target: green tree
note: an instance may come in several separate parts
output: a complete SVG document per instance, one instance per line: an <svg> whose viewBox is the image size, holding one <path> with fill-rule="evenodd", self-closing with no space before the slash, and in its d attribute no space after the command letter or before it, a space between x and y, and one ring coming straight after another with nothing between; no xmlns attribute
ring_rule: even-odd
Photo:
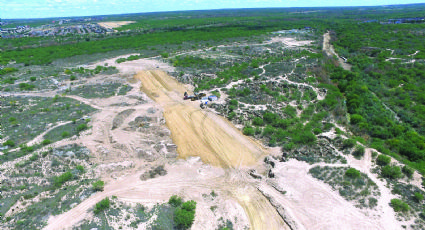
<svg viewBox="0 0 425 230"><path fill-rule="evenodd" d="M353 154L356 158L360 158L364 156L365 152L365 148L363 146L359 145L358 144L353 152Z"/></svg>
<svg viewBox="0 0 425 230"><path fill-rule="evenodd" d="M352 139L348 138L350 139L347 139L343 140L343 148L351 148L355 146L356 142L356 140Z"/></svg>
<svg viewBox="0 0 425 230"><path fill-rule="evenodd" d="M186 229L190 228L192 225L194 220L196 207L196 202L192 200L186 202L181 205L181 207L176 209L174 213L174 220L176 224L179 228Z"/></svg>
<svg viewBox="0 0 425 230"><path fill-rule="evenodd" d="M412 177L414 173L414 169L413 169L410 167L406 165L404 167L403 165L402 171L408 178L412 178Z"/></svg>
<svg viewBox="0 0 425 230"><path fill-rule="evenodd" d="M390 164L391 160L391 158L387 156L380 154L377 158L376 160L376 164L380 166L385 166Z"/></svg>
<svg viewBox="0 0 425 230"><path fill-rule="evenodd" d="M15 146L15 142L9 139L8 141L7 139L7 141L3 143L3 147L4 146L14 147Z"/></svg>
<svg viewBox="0 0 425 230"><path fill-rule="evenodd" d="M350 168L346 170L345 175L347 177L355 179L356 178L360 178L361 176L360 172L354 168Z"/></svg>
<svg viewBox="0 0 425 230"><path fill-rule="evenodd" d="M381 168L381 176L391 179L397 179L402 177L402 173L400 167L396 166L393 166L387 165Z"/></svg>
<svg viewBox="0 0 425 230"><path fill-rule="evenodd" d="M419 203L423 201L421 200L424 200L424 195L422 193L416 192L413 197L414 200Z"/></svg>
<svg viewBox="0 0 425 230"><path fill-rule="evenodd" d="M95 214L99 214L100 212L109 208L110 206L110 201L108 197L106 197L95 205L94 212Z"/></svg>
<svg viewBox="0 0 425 230"><path fill-rule="evenodd" d="M410 210L410 208L408 204L403 202L402 200L398 199L391 199L391 203L390 204L393 208L395 212L406 212Z"/></svg>
<svg viewBox="0 0 425 230"><path fill-rule="evenodd" d="M263 119L262 119L259 117L255 117L253 120L253 125L258 126L262 126L264 123Z"/></svg>
<svg viewBox="0 0 425 230"><path fill-rule="evenodd" d="M104 189L104 181L100 180L97 181L92 183L93 190L96 191L103 191Z"/></svg>
<svg viewBox="0 0 425 230"><path fill-rule="evenodd" d="M168 202L171 206L176 207L182 206L180 205L184 202L182 202L182 198L176 195L174 195L170 197Z"/></svg>
<svg viewBox="0 0 425 230"><path fill-rule="evenodd" d="M249 136L253 136L255 133L255 129L253 127L249 126L245 126L243 129L243 134Z"/></svg>
<svg viewBox="0 0 425 230"><path fill-rule="evenodd" d="M53 180L55 186L58 187L62 186L64 183L72 179L73 176L71 172L70 173L69 171L64 173L59 176L54 177Z"/></svg>

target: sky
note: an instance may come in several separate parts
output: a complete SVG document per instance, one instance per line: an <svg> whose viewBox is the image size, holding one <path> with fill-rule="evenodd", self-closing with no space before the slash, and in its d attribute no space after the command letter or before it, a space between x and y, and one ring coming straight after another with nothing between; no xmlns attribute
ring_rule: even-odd
<svg viewBox="0 0 425 230"><path fill-rule="evenodd" d="M0 0L0 18L6 19L29 18L65 17L74 16L81 16L102 15L132 13L190 10L220 9L233 8L256 8L279 7L310 7L333 6L370 6L400 4L421 3L425 3L425 0L213 0L119 0Z"/></svg>

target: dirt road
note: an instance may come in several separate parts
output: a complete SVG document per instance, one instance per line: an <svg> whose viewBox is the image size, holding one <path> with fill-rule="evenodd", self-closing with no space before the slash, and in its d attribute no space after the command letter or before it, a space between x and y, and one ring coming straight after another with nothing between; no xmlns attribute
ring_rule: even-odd
<svg viewBox="0 0 425 230"><path fill-rule="evenodd" d="M330 56L335 56L338 58L338 62L343 69L347 70L351 70L351 65L347 63L335 52L334 48L330 43L330 32L328 32L323 35L323 49L329 57Z"/></svg>

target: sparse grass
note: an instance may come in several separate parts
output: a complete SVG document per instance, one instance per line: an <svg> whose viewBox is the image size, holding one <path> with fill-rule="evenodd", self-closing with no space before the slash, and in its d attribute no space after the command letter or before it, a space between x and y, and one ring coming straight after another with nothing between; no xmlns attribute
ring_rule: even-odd
<svg viewBox="0 0 425 230"><path fill-rule="evenodd" d="M330 185L333 189L338 190L340 195L346 199L350 201L354 201L357 207L366 208L372 208L376 207L377 203L376 197L380 197L380 192L377 185L365 174L361 173L357 170L353 168L335 167L329 167L327 166L323 167L317 166L310 169L309 173L314 177Z"/></svg>
<svg viewBox="0 0 425 230"><path fill-rule="evenodd" d="M108 83L106 84L88 85L84 85L73 88L72 87L69 93L69 94L74 95L80 96L86 98L105 98L113 96L115 96L116 91L123 85L119 83ZM126 91L124 89L124 91L122 93Z"/></svg>
<svg viewBox="0 0 425 230"><path fill-rule="evenodd" d="M3 135L9 137L9 140L14 141L18 145L27 142L47 129L48 125L60 121L69 121L73 119L78 119L85 115L90 114L96 110L73 99L61 97L52 98L34 97L5 97L3 102L2 113L5 115L0 117L0 122L5 126L10 128L5 129ZM12 117L17 120L10 121L8 120Z"/></svg>

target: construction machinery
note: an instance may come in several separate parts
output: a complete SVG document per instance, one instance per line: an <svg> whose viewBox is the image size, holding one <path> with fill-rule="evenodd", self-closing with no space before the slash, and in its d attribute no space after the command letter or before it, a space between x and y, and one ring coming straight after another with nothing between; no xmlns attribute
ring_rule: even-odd
<svg viewBox="0 0 425 230"><path fill-rule="evenodd" d="M188 94L186 91L184 94L184 98L182 99L187 100L191 99L189 100L194 101L199 100L206 96L206 94L204 93L199 93L195 92L194 95L188 95Z"/></svg>

